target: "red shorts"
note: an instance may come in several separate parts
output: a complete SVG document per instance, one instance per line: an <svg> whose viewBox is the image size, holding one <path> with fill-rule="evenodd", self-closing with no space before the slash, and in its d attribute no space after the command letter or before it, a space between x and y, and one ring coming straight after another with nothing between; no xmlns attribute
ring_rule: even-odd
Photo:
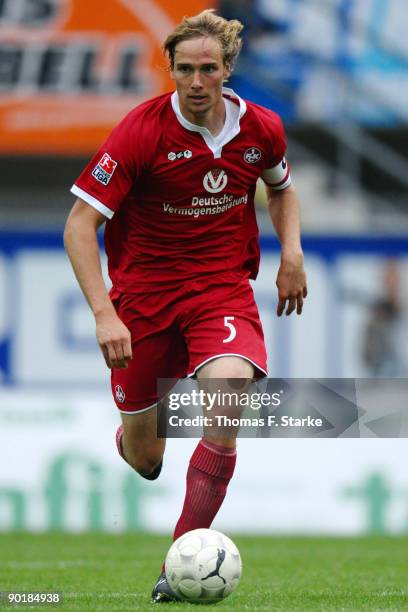
<svg viewBox="0 0 408 612"><path fill-rule="evenodd" d="M157 394L157 378L181 378L194 375L199 368L207 362L217 357L231 355L243 357L255 366L255 376L260 377L266 375L266 352L261 324L251 285L248 281L230 273L216 278L190 281L164 291L160 287L141 294L123 294L113 302L119 316L131 332L133 357L127 369L112 369L111 374L112 393L119 410L125 413L135 413L152 408L160 398Z"/></svg>

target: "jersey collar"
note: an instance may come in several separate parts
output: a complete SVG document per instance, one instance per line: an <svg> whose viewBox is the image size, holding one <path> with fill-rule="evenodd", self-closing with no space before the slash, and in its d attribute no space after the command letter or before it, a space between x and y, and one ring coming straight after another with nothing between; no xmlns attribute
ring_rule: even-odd
<svg viewBox="0 0 408 612"><path fill-rule="evenodd" d="M190 122L182 115L179 103L179 97L177 91L172 94L171 99L172 107L179 122L185 129L201 133L202 136L210 150L213 152L215 158L221 157L223 147L235 137L240 131L240 120L247 110L246 102L241 98L230 88L223 87L222 92L223 98L231 101L232 104L236 104L235 100L238 102L239 110L234 121L228 129L225 129L230 121L228 115L228 104L226 104L226 121L225 126L222 131L215 138L206 127L199 126Z"/></svg>

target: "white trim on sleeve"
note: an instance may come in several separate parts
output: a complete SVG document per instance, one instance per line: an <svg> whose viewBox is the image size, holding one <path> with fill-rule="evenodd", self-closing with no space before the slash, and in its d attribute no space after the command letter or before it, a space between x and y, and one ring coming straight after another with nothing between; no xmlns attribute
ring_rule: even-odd
<svg viewBox="0 0 408 612"><path fill-rule="evenodd" d="M70 192L83 200L101 213L111 220L114 214L114 211L109 208L98 200L86 192L76 185L74 184L71 188Z"/></svg>

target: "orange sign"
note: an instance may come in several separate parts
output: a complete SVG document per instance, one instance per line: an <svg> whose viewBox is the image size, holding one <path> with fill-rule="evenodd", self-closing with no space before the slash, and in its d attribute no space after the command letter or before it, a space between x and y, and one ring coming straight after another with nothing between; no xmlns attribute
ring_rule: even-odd
<svg viewBox="0 0 408 612"><path fill-rule="evenodd" d="M100 144L114 125L132 108L144 100L174 88L166 70L166 63L161 50L162 42L184 15L193 15L214 4L203 0L0 0L0 154L51 154L79 155L92 153Z"/></svg>

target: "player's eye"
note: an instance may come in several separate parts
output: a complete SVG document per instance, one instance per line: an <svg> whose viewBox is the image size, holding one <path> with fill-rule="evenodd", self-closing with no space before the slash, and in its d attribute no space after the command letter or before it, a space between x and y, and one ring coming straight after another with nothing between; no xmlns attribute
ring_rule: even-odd
<svg viewBox="0 0 408 612"><path fill-rule="evenodd" d="M182 65L178 67L178 70L183 73L189 73L191 71L191 67L186 65Z"/></svg>
<svg viewBox="0 0 408 612"><path fill-rule="evenodd" d="M208 66L203 66L202 70L205 72L209 73L213 72L217 69L216 66L212 65L206 65Z"/></svg>

